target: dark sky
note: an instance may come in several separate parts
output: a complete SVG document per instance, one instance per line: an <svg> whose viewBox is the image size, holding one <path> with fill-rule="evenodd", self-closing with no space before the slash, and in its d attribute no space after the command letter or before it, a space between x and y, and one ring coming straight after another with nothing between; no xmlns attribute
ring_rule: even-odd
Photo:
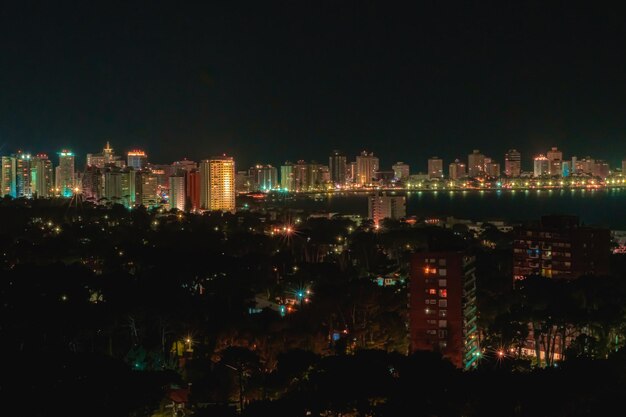
<svg viewBox="0 0 626 417"><path fill-rule="evenodd" d="M279 164L286 159L315 159L325 162L331 150L338 147L351 156L366 148L379 155L384 168L401 159L425 171L427 157L434 154L445 158L464 157L475 147L501 161L503 152L511 146L520 149L529 168L529 155L555 145L564 148L566 156L589 154L615 162L626 156L626 29L621 15L610 8L580 9L539 5L465 5L436 1L407 6L361 1L293 1L277 2L110 2L1 2L0 11L0 153L11 153L17 148L51 153L68 146L80 154L100 151L106 138L120 151L136 146L145 148L154 162L169 162L186 156L196 160L224 152L234 155L240 168L257 161Z"/></svg>

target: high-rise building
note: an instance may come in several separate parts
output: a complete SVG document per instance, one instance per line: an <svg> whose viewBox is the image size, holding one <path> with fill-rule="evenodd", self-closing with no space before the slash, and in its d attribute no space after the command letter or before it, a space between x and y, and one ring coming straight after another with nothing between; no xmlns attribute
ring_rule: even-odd
<svg viewBox="0 0 626 417"><path fill-rule="evenodd" d="M392 166L392 170L394 171L394 179L397 181L407 181L410 175L410 169L409 165L404 163L405 162L398 162Z"/></svg>
<svg viewBox="0 0 626 417"><path fill-rule="evenodd" d="M521 156L520 152L515 149L509 149L505 154L505 172L506 176L511 177L519 177L521 173Z"/></svg>
<svg viewBox="0 0 626 417"><path fill-rule="evenodd" d="M576 174L577 172L578 165L578 161L576 156L573 156L571 160L570 171L571 174Z"/></svg>
<svg viewBox="0 0 626 417"><path fill-rule="evenodd" d="M475 366L481 355L478 337L476 307L476 297L475 258L460 252L424 252L412 254L410 269L409 322L411 351L426 350L439 352L457 367L463 369L469 369Z"/></svg>
<svg viewBox="0 0 626 417"><path fill-rule="evenodd" d="M354 161L349 163L347 169L348 169L347 178L348 176L348 181L352 184L356 184L357 182L357 165L356 161Z"/></svg>
<svg viewBox="0 0 626 417"><path fill-rule="evenodd" d="M189 210L195 212L199 210L201 206L200 202L201 190L201 177L200 172L197 168L188 172L186 184L186 203L189 208Z"/></svg>
<svg viewBox="0 0 626 417"><path fill-rule="evenodd" d="M83 173L81 178L82 190L82 194L84 199L91 201L95 203L99 202L102 197L104 197L104 180L102 170L93 166L88 165Z"/></svg>
<svg viewBox="0 0 626 417"><path fill-rule="evenodd" d="M489 158L485 158L485 173L487 176L494 177L496 178L500 176L500 164L494 161Z"/></svg>
<svg viewBox="0 0 626 417"><path fill-rule="evenodd" d="M1 165L0 191L0 198L8 195L14 198L17 196L16 189L16 176L17 174L16 157L12 156L1 156Z"/></svg>
<svg viewBox="0 0 626 417"><path fill-rule="evenodd" d="M558 175L559 177L562 173L562 167L563 153L557 147L553 147L547 152L546 156L550 163L549 174L553 176Z"/></svg>
<svg viewBox="0 0 626 417"><path fill-rule="evenodd" d="M308 165L304 160L299 160L294 167L295 190L300 192L303 191L309 191L309 172L310 170Z"/></svg>
<svg viewBox="0 0 626 417"><path fill-rule="evenodd" d="M124 204L123 192L122 187L122 173L120 169L116 167L110 167L105 170L104 175L104 194L103 192L104 201L109 204Z"/></svg>
<svg viewBox="0 0 626 417"><path fill-rule="evenodd" d="M623 159L622 162L621 167L622 171L622 175L626 176L626 159Z"/></svg>
<svg viewBox="0 0 626 417"><path fill-rule="evenodd" d="M147 162L148 158L145 152L141 150L133 150L128 152L127 157L127 166L132 168L137 171L143 169L147 166Z"/></svg>
<svg viewBox="0 0 626 417"><path fill-rule="evenodd" d="M121 157L114 154L114 150L110 146L109 142L107 141L102 153L93 154L89 153L87 155L87 167L91 167L102 168L109 165L114 165L120 168L124 168L125 164Z"/></svg>
<svg viewBox="0 0 626 417"><path fill-rule="evenodd" d="M561 175L562 177L566 177L570 176L571 172L571 163L568 161L563 161L561 167L562 168Z"/></svg>
<svg viewBox="0 0 626 417"><path fill-rule="evenodd" d="M55 177L55 185L60 195L64 197L70 197L74 194L75 180L75 156L70 150L62 150L59 154L59 164L56 168Z"/></svg>
<svg viewBox="0 0 626 417"><path fill-rule="evenodd" d="M429 178L443 178L443 160L438 157L434 156L428 159L428 174Z"/></svg>
<svg viewBox="0 0 626 417"><path fill-rule="evenodd" d="M249 169L248 174L250 178L253 191L262 191L264 192L272 190L278 187L278 176L277 169L271 165L262 165L258 164Z"/></svg>
<svg viewBox="0 0 626 417"><path fill-rule="evenodd" d="M467 176L466 165L463 163L458 159L457 158L454 162L449 165L449 178L453 180L459 179Z"/></svg>
<svg viewBox="0 0 626 417"><path fill-rule="evenodd" d="M46 198L50 197L54 194L53 171L52 163L46 154L38 154L31 159L31 178L30 180L32 193L33 197L42 198Z"/></svg>
<svg viewBox="0 0 626 417"><path fill-rule="evenodd" d="M472 154L468 154L468 176L474 178L483 175L484 171L484 166L485 156L478 150L473 150Z"/></svg>
<svg viewBox="0 0 626 417"><path fill-rule="evenodd" d="M393 219L400 219L406 216L406 196L387 196L384 192L381 194L377 194L369 196L368 201L368 210L369 218L373 220L375 225L378 226L381 220L386 218Z"/></svg>
<svg viewBox="0 0 626 417"><path fill-rule="evenodd" d="M189 172L193 170L198 168L198 164L194 161L184 159L179 161L175 161L172 165L173 169L173 175L184 175Z"/></svg>
<svg viewBox="0 0 626 417"><path fill-rule="evenodd" d="M364 150L360 155L356 157L357 179L357 184L362 186L372 184L376 172L379 168L379 158L375 157L373 153L369 153Z"/></svg>
<svg viewBox="0 0 626 417"><path fill-rule="evenodd" d="M595 160L595 162L593 166L592 175L599 178L606 179L610 174L610 168L609 163L603 160Z"/></svg>
<svg viewBox="0 0 626 417"><path fill-rule="evenodd" d="M331 182L335 185L344 186L346 182L347 164L347 159L345 155L341 152L335 149L331 154L329 158L329 164L330 178Z"/></svg>
<svg viewBox="0 0 626 417"><path fill-rule="evenodd" d="M610 249L611 235L608 229L581 226L578 217L552 215L542 217L540 222L519 227L514 229L513 253L513 273L515 279L522 279L530 275L539 275L550 278L574 278L586 274L604 275L609 273Z"/></svg>
<svg viewBox="0 0 626 417"><path fill-rule="evenodd" d="M31 175L30 171L31 167L31 155L20 151L15 155L16 161L16 197L26 197L30 198L32 196L31 183Z"/></svg>
<svg viewBox="0 0 626 417"><path fill-rule="evenodd" d="M291 192L296 191L296 186L294 166L291 162L287 161L281 167L281 176L280 174L281 189Z"/></svg>
<svg viewBox="0 0 626 417"><path fill-rule="evenodd" d="M539 177L550 174L550 162L546 156L540 154L534 158L533 163L534 161L534 176Z"/></svg>
<svg viewBox="0 0 626 417"><path fill-rule="evenodd" d="M186 202L186 198L185 175L175 175L169 177L169 205L170 209L176 209L181 211L185 211Z"/></svg>
<svg viewBox="0 0 626 417"><path fill-rule="evenodd" d="M201 180L201 208L205 210L216 211L226 211L234 213L236 209L235 202L235 163L233 157L219 156L202 161L200 166Z"/></svg>
<svg viewBox="0 0 626 417"><path fill-rule="evenodd" d="M158 193L158 180L157 175L146 171L137 173L137 182L139 186L137 191L140 198L136 201L148 209L159 205L161 199Z"/></svg>

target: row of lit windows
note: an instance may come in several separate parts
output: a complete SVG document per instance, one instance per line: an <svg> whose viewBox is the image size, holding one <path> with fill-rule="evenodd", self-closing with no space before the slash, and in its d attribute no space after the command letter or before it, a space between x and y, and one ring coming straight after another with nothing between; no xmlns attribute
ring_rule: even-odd
<svg viewBox="0 0 626 417"><path fill-rule="evenodd" d="M438 290L434 288L430 288L425 290L426 294L431 295L435 295L439 294L439 297L443 298L447 298L447 289L440 289L437 291Z"/></svg>
<svg viewBox="0 0 626 417"><path fill-rule="evenodd" d="M448 334L447 330L442 330L428 329L430 330L426 330L426 334L429 335L436 336L438 335L440 339L444 339L447 338L447 334Z"/></svg>
<svg viewBox="0 0 626 417"><path fill-rule="evenodd" d="M441 307L446 308L447 306L447 300L445 299L439 299L441 300L433 299L426 299L425 302L426 305L438 305L438 307ZM427 309L426 313L429 314L429 310Z"/></svg>

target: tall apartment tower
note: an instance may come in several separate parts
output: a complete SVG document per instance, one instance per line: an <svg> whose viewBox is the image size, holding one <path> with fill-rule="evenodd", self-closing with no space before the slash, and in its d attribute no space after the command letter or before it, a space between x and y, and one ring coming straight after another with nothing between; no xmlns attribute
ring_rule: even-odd
<svg viewBox="0 0 626 417"><path fill-rule="evenodd" d="M147 165L147 161L148 159L147 155L144 151L140 150L133 150L128 152L127 157L127 167L131 167L135 170L140 170L144 169Z"/></svg>
<svg viewBox="0 0 626 417"><path fill-rule="evenodd" d="M361 186L368 185L372 183L376 173L379 168L379 158L375 157L373 153L368 153L364 150L360 155L356 157L357 178L356 183Z"/></svg>
<svg viewBox="0 0 626 417"><path fill-rule="evenodd" d="M509 149L505 154L505 172L506 176L511 177L519 177L521 173L521 156L520 152L515 149Z"/></svg>
<svg viewBox="0 0 626 417"><path fill-rule="evenodd" d="M458 159L457 158L454 162L449 165L449 178L453 180L459 179L464 177L468 175L467 174L466 165L463 163Z"/></svg>
<svg viewBox="0 0 626 417"><path fill-rule="evenodd" d="M443 160L440 158L435 156L428 159L428 174L429 178L443 178Z"/></svg>
<svg viewBox="0 0 626 417"><path fill-rule="evenodd" d="M201 209L213 211L225 211L234 213L236 209L235 200L235 160L231 157L223 156L220 156L202 161L200 166L201 186L201 190L200 199Z"/></svg>
<svg viewBox="0 0 626 417"><path fill-rule="evenodd" d="M186 205L188 210L195 212L200 209L201 181L201 177L199 169L193 169L187 173L186 186Z"/></svg>
<svg viewBox="0 0 626 417"><path fill-rule="evenodd" d="M0 185L0 198L8 195L14 198L17 196L16 191L16 172L17 167L16 162L16 157L12 156L2 156L1 159Z"/></svg>
<svg viewBox="0 0 626 417"><path fill-rule="evenodd" d="M468 176L473 178L482 175L484 171L485 156L478 150L473 150L472 154L468 154Z"/></svg>
<svg viewBox="0 0 626 417"><path fill-rule="evenodd" d="M186 205L186 198L185 175L174 175L169 177L169 203L170 209L176 209L181 211L185 211Z"/></svg>
<svg viewBox="0 0 626 417"><path fill-rule="evenodd" d="M549 161L549 174L553 176L556 175L560 176L562 173L562 169L563 153L557 147L553 147L547 152L546 156Z"/></svg>
<svg viewBox="0 0 626 417"><path fill-rule="evenodd" d="M280 183L281 189L291 192L296 191L296 186L294 165L291 162L287 161L280 167Z"/></svg>
<svg viewBox="0 0 626 417"><path fill-rule="evenodd" d="M52 196L54 187L53 178L53 170L52 163L46 154L37 154L31 161L31 187L33 196L40 198L46 198Z"/></svg>
<svg viewBox="0 0 626 417"><path fill-rule="evenodd" d="M329 157L329 164L330 178L331 182L335 185L343 186L346 182L347 170L347 158L343 153L338 150L334 150Z"/></svg>
<svg viewBox="0 0 626 417"><path fill-rule="evenodd" d="M601 275L608 274L609 270L611 237L608 229L585 226L580 225L579 218L575 216L556 215L542 216L540 222L525 225L514 229L513 254L513 270L514 278L519 280L534 274L550 278L575 278L584 274L594 274Z"/></svg>
<svg viewBox="0 0 626 417"><path fill-rule="evenodd" d="M411 351L423 350L440 352L458 368L469 369L475 366L481 354L479 346L476 311L476 286L474 258L461 252L424 252L412 254L410 269L409 323Z"/></svg>
<svg viewBox="0 0 626 417"><path fill-rule="evenodd" d="M409 165L403 162L397 162L396 164L392 165L392 169L394 172L394 178L399 181L404 181L408 180L410 173L410 169Z"/></svg>
<svg viewBox="0 0 626 417"><path fill-rule="evenodd" d="M533 172L535 177L539 177L550 174L550 160L545 156L540 154L534 158L533 163Z"/></svg>
<svg viewBox="0 0 626 417"><path fill-rule="evenodd" d="M75 183L75 158L74 153L68 150L62 150L59 154L59 164L56 168L55 177L55 181L56 187L61 196L70 197L73 195Z"/></svg>
<svg viewBox="0 0 626 417"><path fill-rule="evenodd" d="M378 226L381 220L388 218L391 219L399 219L406 216L406 196L387 196L384 192L381 194L371 195L368 199L368 212L369 218L373 220L375 225Z"/></svg>

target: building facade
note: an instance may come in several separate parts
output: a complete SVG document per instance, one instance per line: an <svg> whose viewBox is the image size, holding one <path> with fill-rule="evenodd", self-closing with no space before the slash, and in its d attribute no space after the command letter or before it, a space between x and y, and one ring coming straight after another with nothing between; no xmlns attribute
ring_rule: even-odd
<svg viewBox="0 0 626 417"><path fill-rule="evenodd" d="M411 352L423 350L439 352L457 367L463 369L469 369L475 366L481 355L479 345L476 310L476 284L474 258L461 252L425 252L412 254L410 267L409 302L409 328Z"/></svg>
<svg viewBox="0 0 626 417"><path fill-rule="evenodd" d="M611 237L608 229L581 226L577 216L553 216L543 216L540 222L520 227L514 229L513 258L513 274L515 279L523 279L530 275L539 275L550 278L575 278L584 274L608 274L609 270L610 248Z"/></svg>
<svg viewBox="0 0 626 417"><path fill-rule="evenodd" d="M334 150L329 157L329 163L330 181L336 186L344 186L346 182L347 168L347 158L342 152L338 150Z"/></svg>
<svg viewBox="0 0 626 417"><path fill-rule="evenodd" d="M368 197L368 217L374 221L375 226L378 226L382 220L387 218L392 219L400 219L406 216L406 196L387 196L386 193L373 195Z"/></svg>
<svg viewBox="0 0 626 417"><path fill-rule="evenodd" d="M356 157L356 161L357 177L356 183L361 186L367 185L371 185L375 177L375 173L379 170L379 158L375 157L373 153L369 153L364 150L360 155Z"/></svg>
<svg viewBox="0 0 626 417"><path fill-rule="evenodd" d="M515 149L509 149L505 154L505 175L509 177L519 177L521 173L521 156L520 152Z"/></svg>
<svg viewBox="0 0 626 417"><path fill-rule="evenodd" d="M200 165L201 189L200 202L202 210L217 211L224 211L234 213L236 209L235 200L235 160L231 157L223 156L219 156L202 161Z"/></svg>
<svg viewBox="0 0 626 417"><path fill-rule="evenodd" d="M478 150L473 150L472 154L468 154L468 176L473 178L478 177L484 174L484 170L485 156Z"/></svg>
<svg viewBox="0 0 626 417"><path fill-rule="evenodd" d="M443 160L440 158L435 156L428 159L428 174L429 178L443 178Z"/></svg>

